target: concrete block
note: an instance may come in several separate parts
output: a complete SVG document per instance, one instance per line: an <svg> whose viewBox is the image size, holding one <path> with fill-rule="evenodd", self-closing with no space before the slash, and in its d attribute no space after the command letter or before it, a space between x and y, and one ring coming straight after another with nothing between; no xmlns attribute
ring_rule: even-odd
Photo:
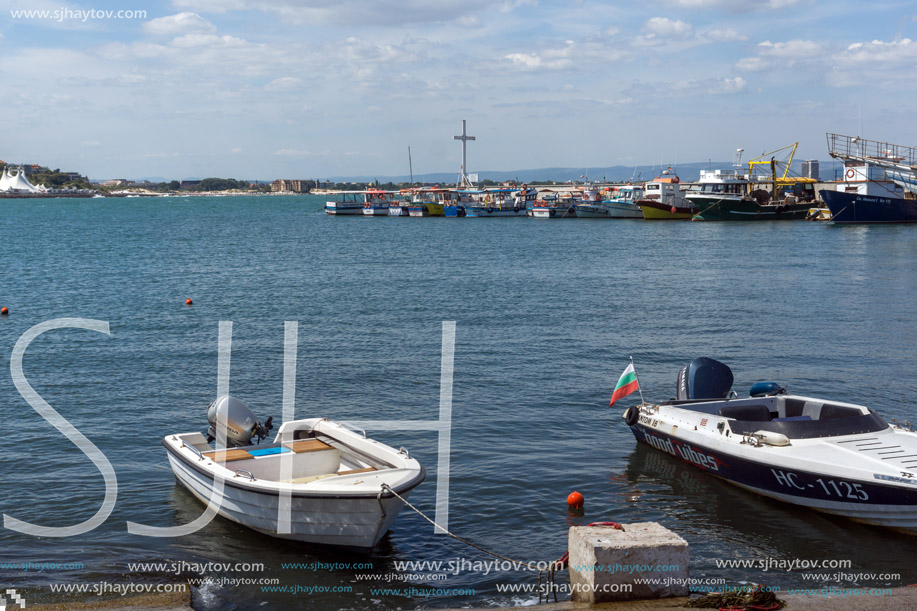
<svg viewBox="0 0 917 611"><path fill-rule="evenodd" d="M568 567L573 601L593 603L612 601L688 596L688 575L689 547L687 542L675 533L654 522L622 524L624 531L608 526L570 527L568 540L569 562ZM657 580L653 583L635 583L636 580Z"/></svg>

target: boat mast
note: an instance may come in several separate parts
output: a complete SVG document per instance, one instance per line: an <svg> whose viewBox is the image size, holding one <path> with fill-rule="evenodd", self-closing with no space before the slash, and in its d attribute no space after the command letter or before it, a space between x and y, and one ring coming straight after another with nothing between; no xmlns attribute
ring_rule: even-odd
<svg viewBox="0 0 917 611"><path fill-rule="evenodd" d="M412 189L413 187L413 173L412 169L411 150L409 145L408 147L409 164L410 180L410 185Z"/></svg>
<svg viewBox="0 0 917 611"><path fill-rule="evenodd" d="M461 136L454 136L454 140L462 140L462 161L461 170L458 183L457 184L457 188L465 188L473 186L466 173L467 166L466 163L466 149L467 141L473 141L477 138L473 136L468 136L466 132L466 120L462 119L462 132Z"/></svg>

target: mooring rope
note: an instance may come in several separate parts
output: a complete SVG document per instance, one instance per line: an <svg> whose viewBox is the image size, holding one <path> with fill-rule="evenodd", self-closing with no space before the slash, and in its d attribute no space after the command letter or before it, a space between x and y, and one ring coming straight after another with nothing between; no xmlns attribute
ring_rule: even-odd
<svg viewBox="0 0 917 611"><path fill-rule="evenodd" d="M551 584L550 590L554 592L554 599L557 603L557 590L553 587L555 571L559 568L563 568L568 557L566 552L561 560L551 562L545 570L532 563L519 561L486 549L464 538L457 535L442 527L386 484L384 482L381 487L389 492L404 503L408 507L433 525L438 529L453 538L488 555L511 563L517 566L524 566L538 572L539 596L539 605L542 601L542 592L541 585L543 572L547 571L546 585ZM549 602L545 591L545 602Z"/></svg>

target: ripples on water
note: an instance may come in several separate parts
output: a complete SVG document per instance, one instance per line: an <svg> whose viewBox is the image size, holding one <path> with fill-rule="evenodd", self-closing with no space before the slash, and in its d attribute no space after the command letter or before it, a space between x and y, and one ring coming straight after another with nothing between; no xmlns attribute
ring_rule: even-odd
<svg viewBox="0 0 917 611"><path fill-rule="evenodd" d="M355 594L278 595L261 593L258 586L203 587L194 594L198 609L248 609L267 601L267 608L404 608L518 603L534 599L497 593L496 583L533 583L532 573L461 573L431 587L475 588L475 596L415 598L378 597L352 572L283 570L280 562L355 561L347 555L271 540L219 518L194 535L174 540L128 536L125 520L165 526L191 521L202 511L198 502L176 486L159 440L167 433L201 430L216 387L217 321L234 321L231 389L262 417L281 414L283 320L299 320L296 414L344 419L437 419L441 321L457 320L449 528L488 547L521 560L550 560L562 555L571 522L660 520L691 543L692 575L801 586L799 575L716 569L715 558L837 558L854 560L854 572L901 572L900 586L914 581L917 539L794 508L731 487L637 444L607 400L614 383L632 355L647 400L671 397L677 368L696 356L712 356L732 366L740 395L755 381L775 379L794 391L868 404L888 418L914 419L914 308L917 243L913 227L836 227L810 223L676 223L578 220L330 218L316 197L243 198L5 202L0 227L3 261L0 300L12 313L0 322L0 364L8 368L12 346L29 326L60 316L109 320L112 336L66 329L39 336L28 349L23 370L33 387L107 454L119 478L118 504L106 523L88 535L64 539L36 539L0 529L3 562L84 562L82 571L0 572L0 580L27 590L33 600L53 600L47 582L167 582L174 575L128 575L127 561L265 562L264 574L220 574L212 577L279 577L283 585L353 586ZM6 374L0 404L8 433L0 509L6 514L41 524L64 525L87 519L99 508L105 488L93 464L22 401ZM371 559L379 576L395 572L394 560L489 559L439 534L417 515L405 510ZM433 513L437 438L433 432L375 433L388 444L408 446L427 466L431 476L411 500ZM586 517L570 519L564 499L575 488L586 496ZM394 581L380 587L420 586Z"/></svg>

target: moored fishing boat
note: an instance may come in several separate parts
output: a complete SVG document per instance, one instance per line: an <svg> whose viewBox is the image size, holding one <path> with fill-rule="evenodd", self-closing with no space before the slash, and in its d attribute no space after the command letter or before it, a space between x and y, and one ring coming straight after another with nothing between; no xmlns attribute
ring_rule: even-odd
<svg viewBox="0 0 917 611"><path fill-rule="evenodd" d="M699 211L695 206L686 200L680 186L680 180L670 167L652 181L645 183L644 188L644 196L636 202L642 212L644 220L688 220Z"/></svg>
<svg viewBox="0 0 917 611"><path fill-rule="evenodd" d="M364 551L372 549L392 525L403 504L391 491L405 498L425 477L425 469L403 449L396 450L325 418L311 418L286 422L279 429L273 443L251 444L251 438L264 439L272 427L270 418L262 425L243 402L224 395L207 408L211 426L207 437L198 432L167 435L162 441L176 480L203 503L218 502L217 514L254 530L274 537ZM289 523L277 510L284 495L289 495ZM210 444L214 436L226 438L227 449L214 449Z"/></svg>
<svg viewBox="0 0 917 611"><path fill-rule="evenodd" d="M843 179L837 185L836 190L821 190L820 195L831 212L833 222L840 224L881 223L917 223L917 200L914 196L917 191L917 179L914 172L917 167L917 148L906 147L829 133L828 142L831 156L844 160Z"/></svg>
<svg viewBox="0 0 917 611"><path fill-rule="evenodd" d="M817 181L811 178L792 177L788 175L798 142L749 161L749 174L740 174L738 170L742 149L737 150L735 170L701 170L700 190L687 193L686 199L699 209L692 220L719 221L800 220L805 218L817 197L814 188ZM770 170L769 175L755 175L756 168L761 165L768 165ZM788 150L788 160L779 162L771 155ZM778 166L783 166L782 174L778 174Z"/></svg>
<svg viewBox="0 0 917 611"><path fill-rule="evenodd" d="M463 190L472 200L466 208L467 216L472 217L511 217L528 216L529 207L537 200L537 190L528 188L524 183L520 189L502 188L479 190Z"/></svg>
<svg viewBox="0 0 917 611"><path fill-rule="evenodd" d="M555 192L547 195L539 199L536 199L531 209L531 216L534 218L577 218L576 201L570 193L565 197L561 197L561 194Z"/></svg>
<svg viewBox="0 0 917 611"><path fill-rule="evenodd" d="M643 185L636 185L628 184L606 188L606 197L603 203L607 210L610 218L643 218L643 214L641 209L636 202L644 196L644 189Z"/></svg>
<svg viewBox="0 0 917 611"><path fill-rule="evenodd" d="M602 189L596 186L586 183L583 188L583 193L581 199L575 203L575 209L577 218L611 218Z"/></svg>
<svg viewBox="0 0 917 611"><path fill-rule="evenodd" d="M365 201L365 191L346 191L340 193L340 199L335 201L326 201L324 211L330 215L363 215L363 208Z"/></svg>
<svg viewBox="0 0 917 611"><path fill-rule="evenodd" d="M727 366L711 359L698 358L682 368L677 377L675 399L658 403L642 403L625 411L624 418L638 441L671 455L703 471L758 494L857 521L917 534L917 432L887 423L874 410L861 405L788 393L775 382L753 384L749 397L739 398L731 390L733 375Z"/></svg>
<svg viewBox="0 0 917 611"><path fill-rule="evenodd" d="M363 206L363 214L367 216L389 216L389 209L393 202L398 202L397 196L397 192L393 192L380 190L368 190L364 192L365 200Z"/></svg>

